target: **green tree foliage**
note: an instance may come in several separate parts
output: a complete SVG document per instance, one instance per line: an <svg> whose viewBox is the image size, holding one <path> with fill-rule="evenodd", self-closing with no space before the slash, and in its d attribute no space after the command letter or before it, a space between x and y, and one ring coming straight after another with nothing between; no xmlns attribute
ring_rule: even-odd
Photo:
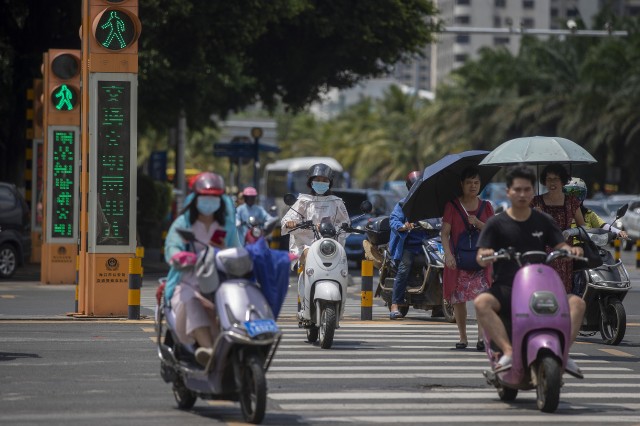
<svg viewBox="0 0 640 426"><path fill-rule="evenodd" d="M186 111L190 128L200 129L211 123L210 116L215 113L220 117L258 101L271 108L280 102L296 111L331 87L346 88L360 79L384 72L389 64L418 53L425 44L431 41L433 28L428 19L436 13L433 3L427 0L378 0L374 2L363 0L253 0L239 1L181 0L140 0L139 14L142 24L139 52L139 127L141 131L153 127L162 131L176 122L181 110ZM10 118L0 121L0 179L18 180L24 162L26 91L40 75L42 53L50 48L81 48L78 33L81 17L81 2L77 0L3 0L0 7L0 116Z"/></svg>

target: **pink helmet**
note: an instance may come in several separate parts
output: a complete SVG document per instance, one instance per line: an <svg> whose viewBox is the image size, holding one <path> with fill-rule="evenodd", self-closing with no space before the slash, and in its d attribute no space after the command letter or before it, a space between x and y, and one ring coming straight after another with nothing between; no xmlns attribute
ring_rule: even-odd
<svg viewBox="0 0 640 426"><path fill-rule="evenodd" d="M249 186L244 189L242 193L245 197L249 196L249 197L253 196L257 196L258 194L257 190L253 187Z"/></svg>

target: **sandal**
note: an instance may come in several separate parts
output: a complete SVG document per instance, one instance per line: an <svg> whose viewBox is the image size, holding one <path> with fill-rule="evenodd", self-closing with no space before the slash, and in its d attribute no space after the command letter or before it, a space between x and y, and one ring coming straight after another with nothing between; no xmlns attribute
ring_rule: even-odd
<svg viewBox="0 0 640 426"><path fill-rule="evenodd" d="M512 365L512 357L509 355L502 355L498 362L495 366L493 370L494 373L497 373L502 372L511 369Z"/></svg>
<svg viewBox="0 0 640 426"><path fill-rule="evenodd" d="M403 317L401 312L397 311L391 311L389 315L389 318L392 320L398 319Z"/></svg>
<svg viewBox="0 0 640 426"><path fill-rule="evenodd" d="M466 342L461 342L463 341L456 343L455 346L456 349L465 349L468 345L468 343Z"/></svg>
<svg viewBox="0 0 640 426"><path fill-rule="evenodd" d="M479 351L484 351L485 349L485 345L483 340L478 340L477 342L476 349Z"/></svg>

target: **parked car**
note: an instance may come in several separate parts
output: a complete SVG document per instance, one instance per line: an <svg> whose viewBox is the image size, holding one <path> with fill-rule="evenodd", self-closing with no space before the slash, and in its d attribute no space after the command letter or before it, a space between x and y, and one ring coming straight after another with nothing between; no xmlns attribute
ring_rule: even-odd
<svg viewBox="0 0 640 426"><path fill-rule="evenodd" d="M0 182L0 278L7 278L12 276L15 272L17 268L27 262L31 252L30 219L30 214L29 209L23 197L13 184Z"/></svg>
<svg viewBox="0 0 640 426"><path fill-rule="evenodd" d="M635 246L636 240L640 239L640 198L637 198L629 203L629 207L625 215L620 219L621 223L621 228L625 230L631 239L631 241L627 240L622 240L622 248L625 250L631 250Z"/></svg>
<svg viewBox="0 0 640 426"><path fill-rule="evenodd" d="M397 192L389 190L359 189L348 189L339 188L331 190L333 194L343 199L349 215L352 220L352 227L365 230L364 228L369 218L384 215L389 215L401 197ZM349 261L359 263L364 257L364 251L362 243L367 236L363 234L350 234L347 238L345 244L345 250ZM360 205L365 200L371 201L374 210L369 214L363 216L356 219L356 217L361 216Z"/></svg>

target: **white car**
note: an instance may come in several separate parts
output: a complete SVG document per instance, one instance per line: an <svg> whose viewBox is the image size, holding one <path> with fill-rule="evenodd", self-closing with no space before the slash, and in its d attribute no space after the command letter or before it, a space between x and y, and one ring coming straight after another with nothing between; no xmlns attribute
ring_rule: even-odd
<svg viewBox="0 0 640 426"><path fill-rule="evenodd" d="M635 245L635 240L640 239L640 198L637 198L629 203L629 207L625 215L621 219L622 227L628 234L632 241L624 241L623 246L624 250L631 250Z"/></svg>

